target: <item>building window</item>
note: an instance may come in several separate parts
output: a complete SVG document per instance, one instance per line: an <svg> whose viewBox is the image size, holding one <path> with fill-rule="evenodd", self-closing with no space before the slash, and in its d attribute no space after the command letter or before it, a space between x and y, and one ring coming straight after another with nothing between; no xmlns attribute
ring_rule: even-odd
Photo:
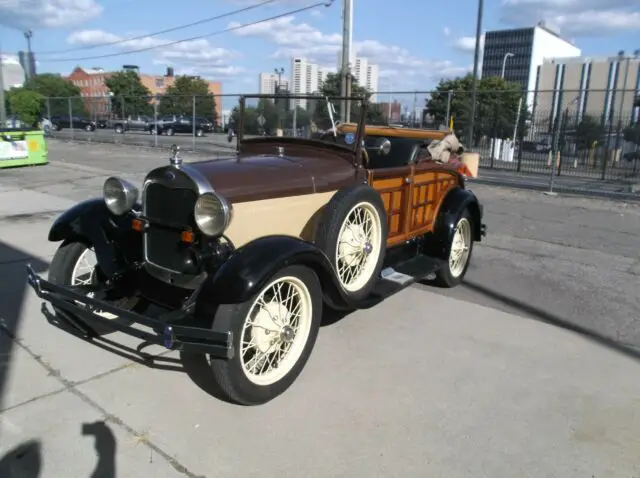
<svg viewBox="0 0 640 478"><path fill-rule="evenodd" d="M155 81L155 86L158 88L162 88L164 85L164 78L156 78Z"/></svg>

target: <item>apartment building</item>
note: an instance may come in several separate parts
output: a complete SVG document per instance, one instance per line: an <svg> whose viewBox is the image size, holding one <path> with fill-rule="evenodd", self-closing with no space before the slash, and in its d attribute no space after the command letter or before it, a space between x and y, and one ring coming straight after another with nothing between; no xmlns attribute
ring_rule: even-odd
<svg viewBox="0 0 640 478"><path fill-rule="evenodd" d="M622 121L625 125L632 121L638 121L638 110L633 104L640 91L640 58L637 54L633 56L620 55L608 57L555 58L547 60L538 68L535 101L534 116L536 123L552 123L554 119L565 111L568 111L569 117L579 122L584 116L591 116L605 123Z"/></svg>
<svg viewBox="0 0 640 478"><path fill-rule="evenodd" d="M487 31L485 35L485 39L482 63L482 77L503 76L506 81L519 83L523 90L528 91L527 98L527 105L532 108L534 100L533 92L536 88L537 69L546 59L558 57L580 57L581 50L544 24L543 21L532 27Z"/></svg>
<svg viewBox="0 0 640 478"><path fill-rule="evenodd" d="M291 59L291 67L290 90L292 94L312 94L320 91L329 73L316 64L310 62L304 58L297 58L295 57ZM308 100L296 99L291 103L299 107L307 109L308 104Z"/></svg>
<svg viewBox="0 0 640 478"><path fill-rule="evenodd" d="M259 94L276 94L276 88L279 83L281 91L289 91L289 80L281 75L274 73L259 73Z"/></svg>
<svg viewBox="0 0 640 478"><path fill-rule="evenodd" d="M372 92L377 92L379 87L379 66L375 64L371 64L367 58L356 57L357 56L353 55L350 62L351 68L351 72L359 85L367 89ZM340 72L342 65L342 53L339 51L337 59L337 68ZM371 102L377 102L377 95L373 94L371 98Z"/></svg>

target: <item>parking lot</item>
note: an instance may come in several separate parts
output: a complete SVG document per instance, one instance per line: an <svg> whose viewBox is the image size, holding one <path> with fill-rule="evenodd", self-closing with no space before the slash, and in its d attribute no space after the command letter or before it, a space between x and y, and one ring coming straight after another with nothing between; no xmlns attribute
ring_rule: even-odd
<svg viewBox="0 0 640 478"><path fill-rule="evenodd" d="M465 285L445 291L426 284L415 285L370 310L357 311L339 320L328 316L306 369L288 392L268 405L251 408L234 406L217 399L207 379L207 367L196 358L165 353L151 368L140 364L130 356L120 356L62 333L45 322L36 295L26 286L25 264L30 261L37 271L45 273L57 245L47 242L48 227L57 214L79 201L99 194L105 177L116 173L139 184L150 168L165 164L176 137L162 137L167 145L154 150L116 144L77 144L51 140L48 166L0 171L0 287L3 364L0 374L0 476L44 477L314 477L635 477L640 476L640 382L636 379L640 365L640 204L589 198L544 196L540 192L471 185L484 204L488 234L485 242L476 247ZM115 334L108 337L136 349L137 344ZM202 159L197 153L186 153L185 161ZM157 355L163 350L156 348L144 352ZM195 141L214 141L212 135Z"/></svg>

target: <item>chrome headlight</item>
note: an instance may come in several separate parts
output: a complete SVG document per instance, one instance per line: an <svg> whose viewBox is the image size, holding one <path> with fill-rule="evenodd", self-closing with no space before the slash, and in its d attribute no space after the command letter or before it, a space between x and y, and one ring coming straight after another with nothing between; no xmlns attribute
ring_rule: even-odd
<svg viewBox="0 0 640 478"><path fill-rule="evenodd" d="M116 177L110 177L105 182L103 188L103 195L106 206L114 215L121 215L132 209L138 198L138 190L134 185L127 181Z"/></svg>
<svg viewBox="0 0 640 478"><path fill-rule="evenodd" d="M200 196L196 202L194 209L194 218L199 229L207 236L219 236L227 229L232 217L232 206L227 200L217 194L207 193Z"/></svg>

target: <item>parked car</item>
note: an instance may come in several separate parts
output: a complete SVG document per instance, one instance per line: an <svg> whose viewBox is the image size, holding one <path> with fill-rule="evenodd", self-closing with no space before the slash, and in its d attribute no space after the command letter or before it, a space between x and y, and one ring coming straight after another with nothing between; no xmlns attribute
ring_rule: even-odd
<svg viewBox="0 0 640 478"><path fill-rule="evenodd" d="M89 132L96 130L96 122L87 119L79 116L57 115L50 118L54 130L59 131L64 128L82 129Z"/></svg>
<svg viewBox="0 0 640 478"><path fill-rule="evenodd" d="M203 136L205 131L210 130L212 127L211 122L203 123L196 118L195 127L194 131L193 120L191 116L183 115L169 115L161 117L157 122L150 122L148 126L148 132L151 134L165 134L169 136L173 136L177 133L195 134L195 136L199 137Z"/></svg>
<svg viewBox="0 0 640 478"><path fill-rule="evenodd" d="M108 127L114 129L114 133L122 134L128 131L147 131L149 127L149 124L153 122L153 118L143 115L131 115L124 119L113 119L108 121Z"/></svg>
<svg viewBox="0 0 640 478"><path fill-rule="evenodd" d="M211 359L211 376L229 400L248 405L262 404L282 394L300 374L314 347L324 307L343 310L370 308L417 281L432 277L447 288L460 284L467 271L474 246L486 234L481 203L466 184L475 167L455 144L455 135L440 131L369 126L345 123L316 139L281 137L243 138L242 127L238 130L237 152L227 158L183 164L175 144L168 164L148 171L140 193L133 183L111 176L104 183L103 196L81 202L57 217L49 232L49 240L61 243L51 263L46 281L27 265L29 283L39 297L53 305L53 312L42 306L49 323L91 341L115 330L170 349L205 354ZM79 268L93 254L98 262L93 267ZM147 313L152 304L165 310L159 316ZM240 118L245 114L244 97L240 102ZM364 119L367 101L362 98L361 112Z"/></svg>

